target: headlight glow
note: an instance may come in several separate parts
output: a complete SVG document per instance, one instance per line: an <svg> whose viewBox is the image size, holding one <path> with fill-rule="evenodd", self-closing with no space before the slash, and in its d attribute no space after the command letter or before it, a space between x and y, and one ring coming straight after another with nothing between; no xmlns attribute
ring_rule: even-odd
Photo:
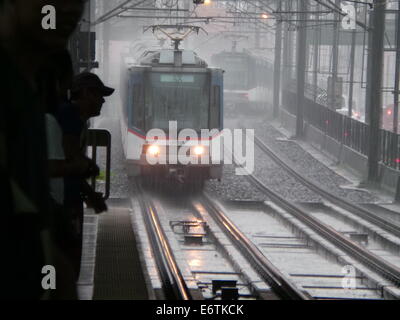
<svg viewBox="0 0 400 320"><path fill-rule="evenodd" d="M155 145L150 145L147 150L147 153L151 155L151 156L155 156L159 155L160 151L160 150L159 146Z"/></svg>
<svg viewBox="0 0 400 320"><path fill-rule="evenodd" d="M194 154L198 156L202 155L202 153L203 155L205 150L204 146L200 145L199 145L193 148L193 150Z"/></svg>

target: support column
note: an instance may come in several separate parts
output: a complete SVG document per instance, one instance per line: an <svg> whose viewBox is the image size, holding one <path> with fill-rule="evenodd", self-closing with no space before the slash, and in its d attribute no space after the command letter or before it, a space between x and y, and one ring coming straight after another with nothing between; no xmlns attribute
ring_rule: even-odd
<svg viewBox="0 0 400 320"><path fill-rule="evenodd" d="M328 91L330 99L328 99L328 105L331 109L335 110L338 104L336 91L337 84L338 66L339 44L339 23L335 21L334 26L333 44L332 51L332 71L331 86ZM339 14L335 12L334 16L334 20L339 20ZM340 8L340 0L335 0L335 5Z"/></svg>
<svg viewBox="0 0 400 320"><path fill-rule="evenodd" d="M282 69L283 67L282 78L282 83L284 88L286 88L288 84L288 74L289 54L288 55L289 47L289 29L288 31L289 26L287 22L286 21L284 25L283 36L283 53L282 51L283 56L282 57L283 61ZM288 8L287 1L285 4L285 9L287 9Z"/></svg>
<svg viewBox="0 0 400 320"><path fill-rule="evenodd" d="M351 43L350 64L350 77L348 105L348 116L352 118L353 102L354 82L355 55L356 47L356 30L355 28L352 32Z"/></svg>
<svg viewBox="0 0 400 320"><path fill-rule="evenodd" d="M105 83L109 82L109 68L110 64L109 57L109 48L110 30L111 26L109 22L108 21L104 21L101 25L102 29L102 42L101 40L102 46L102 71L103 69L102 79ZM108 12L113 4L108 2L103 2L103 13L104 13Z"/></svg>
<svg viewBox="0 0 400 320"><path fill-rule="evenodd" d="M370 112L371 108L370 106L371 102L368 97L368 95L371 89L371 83L373 82L372 77L372 54L373 30L374 26L373 17L373 12L368 12L369 16L369 21L368 25L369 29L367 36L368 40L367 51L367 64L366 85L366 92L365 113L365 122L370 125Z"/></svg>
<svg viewBox="0 0 400 320"><path fill-rule="evenodd" d="M372 183L378 183L379 181L380 132L380 123L382 108L382 81L384 57L384 42L385 18L386 0L374 0L374 9L372 18L373 20L372 41L368 59L371 59L371 64L368 90L367 91L367 101L369 101L369 112L370 116L369 133L368 166L368 181Z"/></svg>
<svg viewBox="0 0 400 320"><path fill-rule="evenodd" d="M314 102L316 102L318 95L318 89L317 91L318 83L318 76L319 54L319 48L320 42L321 28L317 22L317 26L314 27L313 52L313 73L312 77L313 89L313 98ZM316 10L318 11L320 10L320 6L319 3ZM316 20L319 21L319 17L318 14Z"/></svg>
<svg viewBox="0 0 400 320"><path fill-rule="evenodd" d="M275 35L274 69L273 102L273 116L275 119L279 116L280 100L280 93L281 71L281 67L282 45L282 20L277 20L276 30ZM277 10L281 11L282 6L280 0L279 2Z"/></svg>
<svg viewBox="0 0 400 320"><path fill-rule="evenodd" d="M399 93L400 71L400 3L398 3L398 12L396 16L396 60L395 71L394 94L394 99L393 122L393 131L394 133L398 133L398 117L399 97Z"/></svg>
<svg viewBox="0 0 400 320"><path fill-rule="evenodd" d="M298 13L299 19L297 34L297 46L296 50L297 54L296 68L297 88L297 105L296 128L296 138L303 138L304 108L304 100L305 80L306 58L306 35L307 3L308 0L299 0L300 8L298 8L299 14Z"/></svg>

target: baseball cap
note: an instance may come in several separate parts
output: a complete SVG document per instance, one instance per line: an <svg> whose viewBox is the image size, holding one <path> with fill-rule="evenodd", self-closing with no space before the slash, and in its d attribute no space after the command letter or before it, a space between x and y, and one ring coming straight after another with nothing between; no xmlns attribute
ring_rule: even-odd
<svg viewBox="0 0 400 320"><path fill-rule="evenodd" d="M71 90L73 92L77 92L82 89L85 88L95 88L100 89L103 95L104 96L108 96L112 95L115 90L115 89L105 86L104 84L97 75L89 72L84 72L75 76L73 82Z"/></svg>

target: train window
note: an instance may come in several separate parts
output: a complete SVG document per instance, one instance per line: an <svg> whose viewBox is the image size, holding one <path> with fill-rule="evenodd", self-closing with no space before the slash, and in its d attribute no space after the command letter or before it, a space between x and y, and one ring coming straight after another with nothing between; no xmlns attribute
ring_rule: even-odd
<svg viewBox="0 0 400 320"><path fill-rule="evenodd" d="M178 129L189 128L200 130L204 128L208 128L209 94L209 89L206 74L160 73L156 72L149 74L145 88L146 92L146 105L145 109L146 115L146 121L145 125L146 129L157 128L167 130L169 126L169 121L177 121Z"/></svg>
<svg viewBox="0 0 400 320"><path fill-rule="evenodd" d="M210 111L210 115L209 119L210 129L219 128L220 124L220 86L214 86L212 87L211 96Z"/></svg>
<svg viewBox="0 0 400 320"><path fill-rule="evenodd" d="M133 106L134 104L133 112L132 116L133 124L136 128L143 130L145 129L144 124L144 112L143 93L142 86L138 84L135 84L133 88L134 93L133 94Z"/></svg>
<svg viewBox="0 0 400 320"><path fill-rule="evenodd" d="M196 80L194 80L194 75L176 74L161 74L160 77L160 81L163 82L177 82L192 83Z"/></svg>

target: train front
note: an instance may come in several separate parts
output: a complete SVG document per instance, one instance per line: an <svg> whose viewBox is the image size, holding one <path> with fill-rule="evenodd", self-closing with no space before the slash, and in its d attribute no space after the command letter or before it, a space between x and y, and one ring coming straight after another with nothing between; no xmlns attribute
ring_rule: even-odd
<svg viewBox="0 0 400 320"><path fill-rule="evenodd" d="M139 66L131 68L129 84L131 93L129 118L131 119L128 132L127 151L127 160L132 168L132 172L136 172L143 177L145 182L158 183L172 179L181 183L201 186L206 179L220 179L222 175L222 160L219 143L214 143L219 139L223 124L223 72L219 69L208 68L206 63L193 52L184 50L161 50L145 56Z"/></svg>
<svg viewBox="0 0 400 320"><path fill-rule="evenodd" d="M248 115L251 113L258 116L265 108L265 105L272 99L273 69L272 65L264 56L257 56L246 50L240 52L232 51L225 51L215 54L211 58L212 64L225 70L224 83L224 90L225 110L231 116L236 116L242 114Z"/></svg>

